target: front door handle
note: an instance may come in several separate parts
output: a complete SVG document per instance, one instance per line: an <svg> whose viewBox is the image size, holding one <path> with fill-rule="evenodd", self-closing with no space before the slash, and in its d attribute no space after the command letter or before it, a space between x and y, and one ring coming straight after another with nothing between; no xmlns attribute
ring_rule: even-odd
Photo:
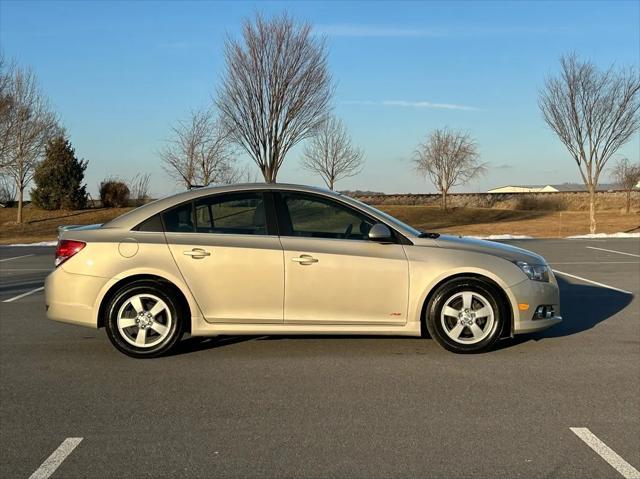
<svg viewBox="0 0 640 479"><path fill-rule="evenodd" d="M297 257L290 259L294 262L296 262L303 265L308 265L319 262L318 261L318 259L314 258L313 257L309 255L304 254Z"/></svg>
<svg viewBox="0 0 640 479"><path fill-rule="evenodd" d="M211 255L211 253L203 249L199 248L193 248L192 250L184 251L183 252L184 255L189 256L196 259L200 259Z"/></svg>

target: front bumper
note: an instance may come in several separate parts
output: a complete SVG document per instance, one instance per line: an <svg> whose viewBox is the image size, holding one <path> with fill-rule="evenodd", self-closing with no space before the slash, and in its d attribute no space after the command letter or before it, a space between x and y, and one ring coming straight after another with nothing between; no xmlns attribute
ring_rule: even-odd
<svg viewBox="0 0 640 479"><path fill-rule="evenodd" d="M97 323L94 308L97 298L109 279L92 276L73 274L66 271L61 266L48 275L45 281L45 293L46 315L48 319L63 322L80 325L88 327L97 328Z"/></svg>
<svg viewBox="0 0 640 479"><path fill-rule="evenodd" d="M560 313L560 299L559 288L553 274L551 273L549 282L542 282L526 280L510 288L510 291L513 296L515 303L512 308L514 312L513 334L520 334L538 331L546 329L562 321L562 317ZM549 318L541 319L533 319L535 310L539 305L549 305L553 306L554 312L554 316ZM522 311L519 307L520 303L529 305L528 309Z"/></svg>

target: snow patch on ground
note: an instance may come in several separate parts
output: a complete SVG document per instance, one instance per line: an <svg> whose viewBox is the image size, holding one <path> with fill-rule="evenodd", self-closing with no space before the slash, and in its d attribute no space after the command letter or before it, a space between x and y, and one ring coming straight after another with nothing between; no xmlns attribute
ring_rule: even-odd
<svg viewBox="0 0 640 479"><path fill-rule="evenodd" d="M27 243L23 243L13 244L3 245L1 246L10 247L32 247L45 246L49 247L57 245L57 241L43 241L45 242Z"/></svg>
<svg viewBox="0 0 640 479"><path fill-rule="evenodd" d="M489 240L499 240L522 239L534 239L530 236L522 235L499 234L498 234L493 235L485 236L466 236L466 237L478 239Z"/></svg>
<svg viewBox="0 0 640 479"><path fill-rule="evenodd" d="M619 232L617 233L613 233L609 234L605 233L600 233L579 235L569 236L566 238L571 239L591 239L614 238L640 238L640 232L636 233L629 233Z"/></svg>

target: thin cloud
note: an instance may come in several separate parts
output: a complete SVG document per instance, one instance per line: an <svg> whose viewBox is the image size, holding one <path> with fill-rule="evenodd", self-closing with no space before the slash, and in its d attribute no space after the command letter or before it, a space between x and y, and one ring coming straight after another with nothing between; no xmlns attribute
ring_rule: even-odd
<svg viewBox="0 0 640 479"><path fill-rule="evenodd" d="M314 27L314 34L339 37L461 37L494 36L541 35L552 35L573 33L573 29L566 27L560 28L517 26L475 27L471 26L461 27L417 27L356 24L321 24Z"/></svg>
<svg viewBox="0 0 640 479"><path fill-rule="evenodd" d="M342 102L343 104L354 105L386 106L393 107L399 107L423 109L440 109L451 110L474 111L478 111L479 109L471 106L447 103L437 103L425 101L388 100L380 101L370 101L366 100L364 101L348 101Z"/></svg>
<svg viewBox="0 0 640 479"><path fill-rule="evenodd" d="M446 32L436 29L407 28L399 27L391 27L368 25L346 24L328 24L324 25L319 25L314 28L314 32L318 34L330 36L357 37L413 37L442 36Z"/></svg>
<svg viewBox="0 0 640 479"><path fill-rule="evenodd" d="M510 164L501 164L494 167L492 168L499 170L503 170L510 169L514 168L514 166Z"/></svg>

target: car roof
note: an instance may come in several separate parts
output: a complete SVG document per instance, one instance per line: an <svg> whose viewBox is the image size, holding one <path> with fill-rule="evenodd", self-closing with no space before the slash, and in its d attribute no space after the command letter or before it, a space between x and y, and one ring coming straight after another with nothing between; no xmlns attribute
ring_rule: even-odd
<svg viewBox="0 0 640 479"><path fill-rule="evenodd" d="M247 183L245 184L239 184L203 187L196 188L153 201L145 205L130 211L122 215L103 225L104 228L123 228L130 229L136 226L146 219L175 205L191 200L212 195L235 192L274 190L305 192L336 198L344 201L348 198L339 193L325 188L293 184L275 183Z"/></svg>

